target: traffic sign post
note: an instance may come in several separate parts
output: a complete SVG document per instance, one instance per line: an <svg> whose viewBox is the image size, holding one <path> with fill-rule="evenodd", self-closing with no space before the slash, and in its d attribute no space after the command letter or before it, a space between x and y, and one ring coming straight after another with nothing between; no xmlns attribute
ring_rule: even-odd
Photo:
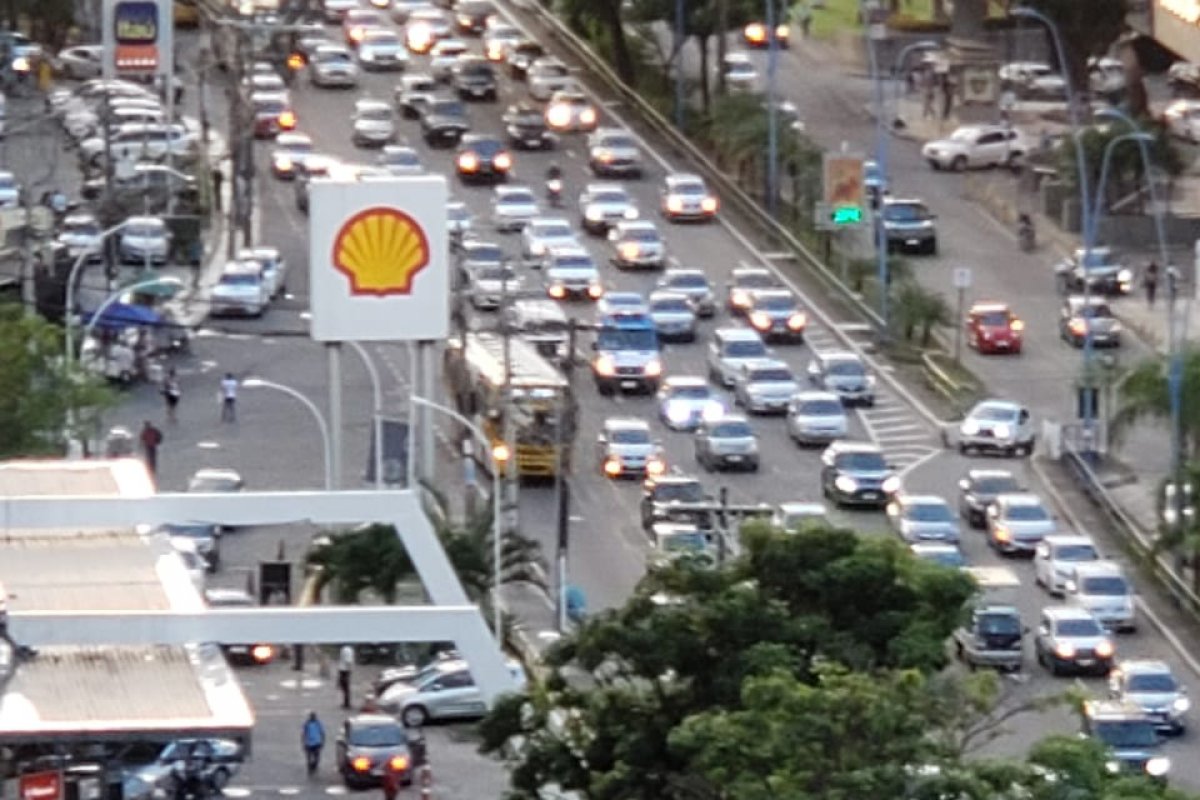
<svg viewBox="0 0 1200 800"><path fill-rule="evenodd" d="M965 299L965 295L972 283L972 273L970 268L960 267L954 269L953 278L953 283L957 293L957 318L955 330L954 360L957 365L960 361L961 357L962 336Z"/></svg>
<svg viewBox="0 0 1200 800"><path fill-rule="evenodd" d="M860 226L866 221L864 177L864 159L862 155L841 153L826 153L823 162L823 173L824 181L822 202L817 204L817 226L825 231Z"/></svg>

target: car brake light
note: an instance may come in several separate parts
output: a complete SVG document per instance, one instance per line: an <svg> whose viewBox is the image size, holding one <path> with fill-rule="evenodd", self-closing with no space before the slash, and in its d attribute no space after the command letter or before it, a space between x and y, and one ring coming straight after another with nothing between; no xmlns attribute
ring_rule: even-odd
<svg viewBox="0 0 1200 800"><path fill-rule="evenodd" d="M290 110L286 110L278 115L278 123L281 128L288 130L294 129L297 123L296 115Z"/></svg>

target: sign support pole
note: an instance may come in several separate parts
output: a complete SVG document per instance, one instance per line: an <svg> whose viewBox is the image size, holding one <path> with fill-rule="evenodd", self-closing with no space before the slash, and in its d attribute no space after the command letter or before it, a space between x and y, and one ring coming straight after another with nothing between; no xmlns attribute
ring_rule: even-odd
<svg viewBox="0 0 1200 800"><path fill-rule="evenodd" d="M329 400L330 453L332 485L331 489L336 490L342 488L342 446L343 432L341 342L326 342L328 364Z"/></svg>
<svg viewBox="0 0 1200 800"><path fill-rule="evenodd" d="M965 294L966 290L965 287L959 287L957 291L957 306L955 332L954 355L954 360L956 364L960 363L961 357L962 336L963 328L962 320L964 312Z"/></svg>

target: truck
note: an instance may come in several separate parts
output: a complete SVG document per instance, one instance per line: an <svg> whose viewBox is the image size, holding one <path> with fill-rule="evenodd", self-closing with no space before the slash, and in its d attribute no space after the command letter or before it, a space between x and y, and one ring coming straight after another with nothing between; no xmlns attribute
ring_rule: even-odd
<svg viewBox="0 0 1200 800"><path fill-rule="evenodd" d="M1014 571L1006 567L966 568L982 591L966 621L954 631L952 638L956 656L972 670L982 666L1015 673L1022 668L1024 628L1019 611L1006 595L1015 594L1021 583Z"/></svg>
<svg viewBox="0 0 1200 800"><path fill-rule="evenodd" d="M488 438L491 448L506 443L506 436L512 433L518 478L554 478L560 469L569 470L572 444L576 433L578 410L569 382L563 373L540 354L536 346L521 336L509 335L507 343L503 334L480 330L450 339L445 355L445 375L458 412L478 426Z"/></svg>

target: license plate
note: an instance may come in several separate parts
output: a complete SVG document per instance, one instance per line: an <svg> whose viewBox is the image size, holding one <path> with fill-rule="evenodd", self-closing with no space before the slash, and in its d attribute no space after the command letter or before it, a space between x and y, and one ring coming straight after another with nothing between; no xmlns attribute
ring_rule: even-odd
<svg viewBox="0 0 1200 800"><path fill-rule="evenodd" d="M910 246L915 246L919 244L919 240L917 239L908 239L907 241L906 239L906 244Z"/></svg>
<svg viewBox="0 0 1200 800"><path fill-rule="evenodd" d="M1077 664L1081 666L1091 666L1095 664L1095 661L1092 659L1078 659Z"/></svg>
<svg viewBox="0 0 1200 800"><path fill-rule="evenodd" d="M487 89L477 88L472 90L473 96L479 97L483 96L487 93Z"/></svg>
<svg viewBox="0 0 1200 800"><path fill-rule="evenodd" d="M864 500L875 500L879 499L879 494L876 492L863 492L862 496Z"/></svg>
<svg viewBox="0 0 1200 800"><path fill-rule="evenodd" d="M727 456L727 460L731 463L738 463L743 460L743 456L739 455L731 455Z"/></svg>
<svg viewBox="0 0 1200 800"><path fill-rule="evenodd" d="M533 137L531 138L526 138L524 142L526 146L535 147L540 146L543 140L539 137Z"/></svg>
<svg viewBox="0 0 1200 800"><path fill-rule="evenodd" d="M621 388L628 389L636 388L638 386L638 382L634 380L621 380L620 383Z"/></svg>

